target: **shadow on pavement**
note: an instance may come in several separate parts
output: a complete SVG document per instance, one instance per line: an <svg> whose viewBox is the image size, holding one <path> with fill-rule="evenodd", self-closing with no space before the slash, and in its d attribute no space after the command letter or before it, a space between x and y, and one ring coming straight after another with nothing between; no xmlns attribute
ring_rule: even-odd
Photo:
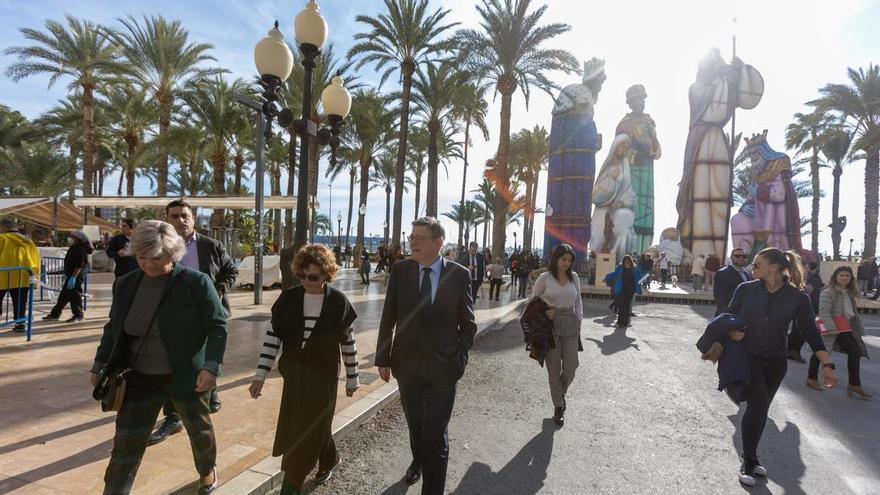
<svg viewBox="0 0 880 495"><path fill-rule="evenodd" d="M602 355L611 355L628 349L633 348L639 351L639 347L635 343L636 339L626 335L627 328L616 328L612 334L604 336L602 341L592 338L586 338L585 340L594 342L601 351Z"/></svg>
<svg viewBox="0 0 880 495"><path fill-rule="evenodd" d="M479 493L504 493L533 494L538 492L544 485L549 464L552 457L554 434L558 429L550 418L545 418L543 422L541 431L534 437L502 468L497 473L493 473L491 467L483 463L477 462L472 464L467 470L457 488L452 491L453 494L467 495Z"/></svg>
<svg viewBox="0 0 880 495"><path fill-rule="evenodd" d="M759 446L758 451L761 462L768 470L768 479L757 477L757 486L749 488L740 484L744 491L753 494L769 494L774 493L767 487L767 480L771 480L783 488L785 494L801 495L806 493L801 483L806 468L801 455L801 433L799 427L791 422L786 422L784 426L780 431L775 420L768 418ZM732 437L732 442L737 452L742 455L741 418L742 414L745 410L744 405L738 415L729 415L728 418L735 427L735 431ZM735 466L737 470L731 469L731 476L738 472L739 466Z"/></svg>

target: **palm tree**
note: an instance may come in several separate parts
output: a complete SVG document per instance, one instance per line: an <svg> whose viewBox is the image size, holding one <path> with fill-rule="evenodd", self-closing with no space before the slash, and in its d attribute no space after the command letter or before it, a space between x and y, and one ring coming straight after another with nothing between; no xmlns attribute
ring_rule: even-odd
<svg viewBox="0 0 880 495"><path fill-rule="evenodd" d="M426 197L426 216L437 217L438 187L438 143L440 135L444 128L454 124L454 110L461 105L459 99L460 91L460 85L464 82L461 74L451 62L428 65L424 70L418 70L413 85L412 101L417 115L428 131L428 175Z"/></svg>
<svg viewBox="0 0 880 495"><path fill-rule="evenodd" d="M535 86L549 94L559 87L546 76L545 72L560 71L567 74L578 71L577 59L566 50L546 48L542 46L551 39L570 30L570 26L562 23L538 25L547 7L543 5L530 13L531 0L483 0L482 6L476 6L481 22L481 30L461 30L457 36L470 73L481 75L483 82L494 86L501 99L499 143L491 176L499 193L494 206L493 243L493 257L501 257L505 247L506 237L506 211L512 198L509 190L511 177L508 165L510 142L510 126L512 115L512 97L517 89L521 90L528 105L531 87Z"/></svg>
<svg viewBox="0 0 880 495"><path fill-rule="evenodd" d="M106 104L107 112L115 117L110 124L109 129L110 135L122 144L122 170L121 177L125 178L127 196L134 196L136 176L140 174L140 169L150 157L151 142L147 140L151 127L158 115L158 110L153 101L149 100L146 92L130 86L117 86L107 92L107 100ZM128 209L127 214L132 213Z"/></svg>
<svg viewBox="0 0 880 495"><path fill-rule="evenodd" d="M848 75L852 85L828 84L820 89L820 98L809 103L819 111L826 112L831 111L839 113L846 128L853 137L852 148L863 152L865 157L865 232L863 258L874 257L876 250L878 215L880 211L880 158L880 66L869 63L868 70L848 68Z"/></svg>
<svg viewBox="0 0 880 495"><path fill-rule="evenodd" d="M467 177L468 159L468 152L471 141L470 136L470 129L473 124L482 134L485 141L489 140L489 132L486 120L488 113L488 104L484 96L489 87L471 82L461 87L459 96L458 105L454 112L457 119L464 124L462 183L460 205L464 206ZM459 223L458 246L463 246L462 241L463 226Z"/></svg>
<svg viewBox="0 0 880 495"><path fill-rule="evenodd" d="M481 206L476 201L468 200L463 205L459 204L453 204L450 211L442 214L451 220L464 226L464 245L468 244L470 240L470 233L472 229L479 221L480 216L479 214Z"/></svg>
<svg viewBox="0 0 880 495"><path fill-rule="evenodd" d="M366 207L370 185L370 173L377 158L386 151L394 127L395 115L385 108L385 98L374 89L354 91L352 109L342 133L340 155L357 162L359 171L359 201L357 205ZM365 215L358 214L357 233L354 260L359 264L364 243Z"/></svg>
<svg viewBox="0 0 880 495"><path fill-rule="evenodd" d="M20 60L7 68L6 75L16 81L32 75L49 74L49 88L62 76L69 76L73 78L71 86L79 89L81 97L79 110L82 123L82 131L80 145L83 155L83 195L91 195L93 189L92 178L95 155L94 128L95 93L104 83L117 79L116 75L121 69L117 51L111 42L102 35L98 26L91 22L66 15L67 27L58 21L46 20L45 25L46 31L27 28L19 29L25 38L36 43L35 45L11 47L5 50L5 54L16 56Z"/></svg>
<svg viewBox="0 0 880 495"><path fill-rule="evenodd" d="M819 137L826 128L832 124L832 118L824 112L815 111L806 115L799 112L794 115L794 121L786 129L786 148L796 151L794 155L809 154L810 172L812 188L811 241L811 249L813 253L818 253L818 245L820 202L821 192L819 174L820 170L819 157L820 146Z"/></svg>
<svg viewBox="0 0 880 495"><path fill-rule="evenodd" d="M242 125L242 121L245 117L239 106L230 97L230 93L243 89L245 83L240 79L229 83L220 75L211 80L196 86L182 96L192 114L192 119L202 130L206 138L207 156L212 166L213 195L220 196L225 194L226 171L229 165L230 157L229 153L234 129ZM212 228L222 227L224 223L224 209L215 209L211 221Z"/></svg>
<svg viewBox="0 0 880 495"><path fill-rule="evenodd" d="M173 108L187 89L197 86L207 78L225 72L221 69L201 67L201 63L217 60L206 53L214 46L206 43L190 43L188 31L183 28L180 21L169 21L160 15L151 17L144 16L141 24L132 16L118 19L124 28L121 32L107 29L107 34L116 44L127 59L128 73L147 91L152 94L158 103L159 136L163 138L170 128ZM168 161L169 149L166 140L160 140L163 145L159 151L157 163L157 195L167 196L168 178Z"/></svg>
<svg viewBox="0 0 880 495"><path fill-rule="evenodd" d="M840 178L843 172L843 166L853 158L850 152L853 137L846 131L839 127L828 127L819 138L822 153L832 165L833 186L832 201L832 232L833 260L841 260L840 253L841 231L833 227L838 225L839 220Z"/></svg>
<svg viewBox="0 0 880 495"><path fill-rule="evenodd" d="M540 172L545 169L549 159L549 133L542 127L537 125L531 130L523 129L513 136L511 142L511 159L510 164L512 171L512 176L522 181L525 187L525 197L522 211L524 218L523 245L531 247L534 224L534 216L537 210L536 200Z"/></svg>
<svg viewBox="0 0 880 495"><path fill-rule="evenodd" d="M396 244L400 238L407 144L409 129L410 103L413 75L420 66L431 63L451 46L449 40L439 40L439 36L455 24L442 24L450 10L438 9L432 13L428 14L428 0L384 0L387 12L376 17L358 15L355 21L365 24L370 30L355 34L356 43L348 53L348 57L363 56L358 63L358 69L368 64L373 64L377 71L381 71L380 86L397 70L401 76L401 99L395 181L395 197L392 238Z"/></svg>

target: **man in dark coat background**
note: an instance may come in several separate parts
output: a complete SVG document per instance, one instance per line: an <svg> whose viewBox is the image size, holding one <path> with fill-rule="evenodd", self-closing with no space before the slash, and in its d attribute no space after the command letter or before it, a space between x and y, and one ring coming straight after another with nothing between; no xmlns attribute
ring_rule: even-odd
<svg viewBox="0 0 880 495"><path fill-rule="evenodd" d="M166 219L184 239L186 246L186 252L180 261L181 265L200 271L208 276L216 289L228 316L230 309L227 293L233 286L238 274L238 270L220 242L199 234L195 230L196 217L193 208L182 199L171 201L165 208ZM149 446L163 441L169 436L181 431L183 427L180 417L170 400L163 408L165 418L162 424L150 437ZM210 412L215 413L220 410L221 404L215 387L210 394Z"/></svg>
<svg viewBox="0 0 880 495"><path fill-rule="evenodd" d="M472 299L476 300L479 289L484 281L486 264L484 255L478 252L480 247L476 241L469 244L468 252L461 255L457 261L461 265L467 268L470 272L472 292Z"/></svg>
<svg viewBox="0 0 880 495"><path fill-rule="evenodd" d="M722 268L716 273L713 291L716 307L715 317L726 311L735 290L741 283L752 280L751 274L746 269L748 262L747 254L741 248L735 248L731 253L729 264Z"/></svg>
<svg viewBox="0 0 880 495"><path fill-rule="evenodd" d="M383 380L388 381L392 372L398 382L400 397L410 434L412 461L405 474L405 483L413 485L425 474L421 494L439 495L444 493L448 456L448 441L447 428L453 409L457 381L463 376L476 330L472 294L472 276L468 269L439 255L445 238L444 228L436 218L424 217L412 222L412 259L398 262L392 268L380 324L375 363Z"/></svg>

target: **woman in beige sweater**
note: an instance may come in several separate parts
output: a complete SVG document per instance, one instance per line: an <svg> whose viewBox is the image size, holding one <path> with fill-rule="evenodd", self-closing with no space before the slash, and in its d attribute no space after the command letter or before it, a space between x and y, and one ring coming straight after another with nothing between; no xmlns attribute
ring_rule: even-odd
<svg viewBox="0 0 880 495"><path fill-rule="evenodd" d="M857 303L859 292L851 267L841 266L834 271L829 283L821 292L819 304L819 316L828 332L823 334L826 346L831 351L845 352L849 358L847 362L849 382L847 389L847 395L865 399L873 397L861 387L859 366L861 358L868 357L866 346L863 341L864 329L858 313ZM818 391L825 390L818 382L818 360L814 355L810 361L807 384L808 387ZM845 316L852 331L839 332L834 319Z"/></svg>

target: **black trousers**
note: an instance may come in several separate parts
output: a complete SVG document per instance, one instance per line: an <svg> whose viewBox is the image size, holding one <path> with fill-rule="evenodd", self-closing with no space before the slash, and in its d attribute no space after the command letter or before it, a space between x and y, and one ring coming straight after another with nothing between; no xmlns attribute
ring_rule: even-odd
<svg viewBox="0 0 880 495"><path fill-rule="evenodd" d="M849 385L854 386L861 386L860 377L860 369L861 351L858 342L852 332L848 332L837 335L836 342L843 350L847 355L847 364ZM808 378L817 380L820 362L814 354L810 359L808 373Z"/></svg>
<svg viewBox="0 0 880 495"><path fill-rule="evenodd" d="M55 305L50 311L50 315L58 318L65 307L69 302L71 311L74 316L82 317L84 313L83 308L82 288L83 284L83 279L81 276L76 278L76 283L74 289L68 289L65 285L61 290L59 294L58 299Z"/></svg>
<svg viewBox="0 0 880 495"><path fill-rule="evenodd" d="M455 385L443 385L427 382L419 378L406 381L398 380L401 401L409 430L412 456L414 464L421 466L423 479L421 495L440 495L444 493L448 460L448 435L447 430L454 404L456 389Z"/></svg>
<svg viewBox="0 0 880 495"><path fill-rule="evenodd" d="M27 310L30 290L30 287L22 287L20 288L12 288L0 290L0 315L2 315L4 309L8 307L4 302L4 298L8 292L8 294L11 301L11 306L13 310L13 316L15 320L23 319Z"/></svg>
<svg viewBox="0 0 880 495"><path fill-rule="evenodd" d="M500 291L503 283L503 279L493 279L490 281L489 300L495 299L497 300L500 296ZM494 292L494 299L493 296L493 290Z"/></svg>
<svg viewBox="0 0 880 495"><path fill-rule="evenodd" d="M768 359L749 356L750 380L747 396L747 406L741 422L743 456L749 459L757 459L757 450L767 419L770 405L783 380L787 370L787 360L783 358L772 358Z"/></svg>
<svg viewBox="0 0 880 495"><path fill-rule="evenodd" d="M185 398L176 397L170 377L147 377L133 373L128 382L122 406L116 417L116 430L110 460L104 476L105 484L104 495L128 494L131 489L160 408L165 400L173 401L181 413L181 418L189 437L196 469L200 476L208 476L216 463L216 440L209 414L207 393L193 394Z"/></svg>
<svg viewBox="0 0 880 495"><path fill-rule="evenodd" d="M617 326L621 326L625 327L629 326L631 317L631 310L633 297L632 293L616 295L615 300L615 306L617 309L618 318L617 319Z"/></svg>

